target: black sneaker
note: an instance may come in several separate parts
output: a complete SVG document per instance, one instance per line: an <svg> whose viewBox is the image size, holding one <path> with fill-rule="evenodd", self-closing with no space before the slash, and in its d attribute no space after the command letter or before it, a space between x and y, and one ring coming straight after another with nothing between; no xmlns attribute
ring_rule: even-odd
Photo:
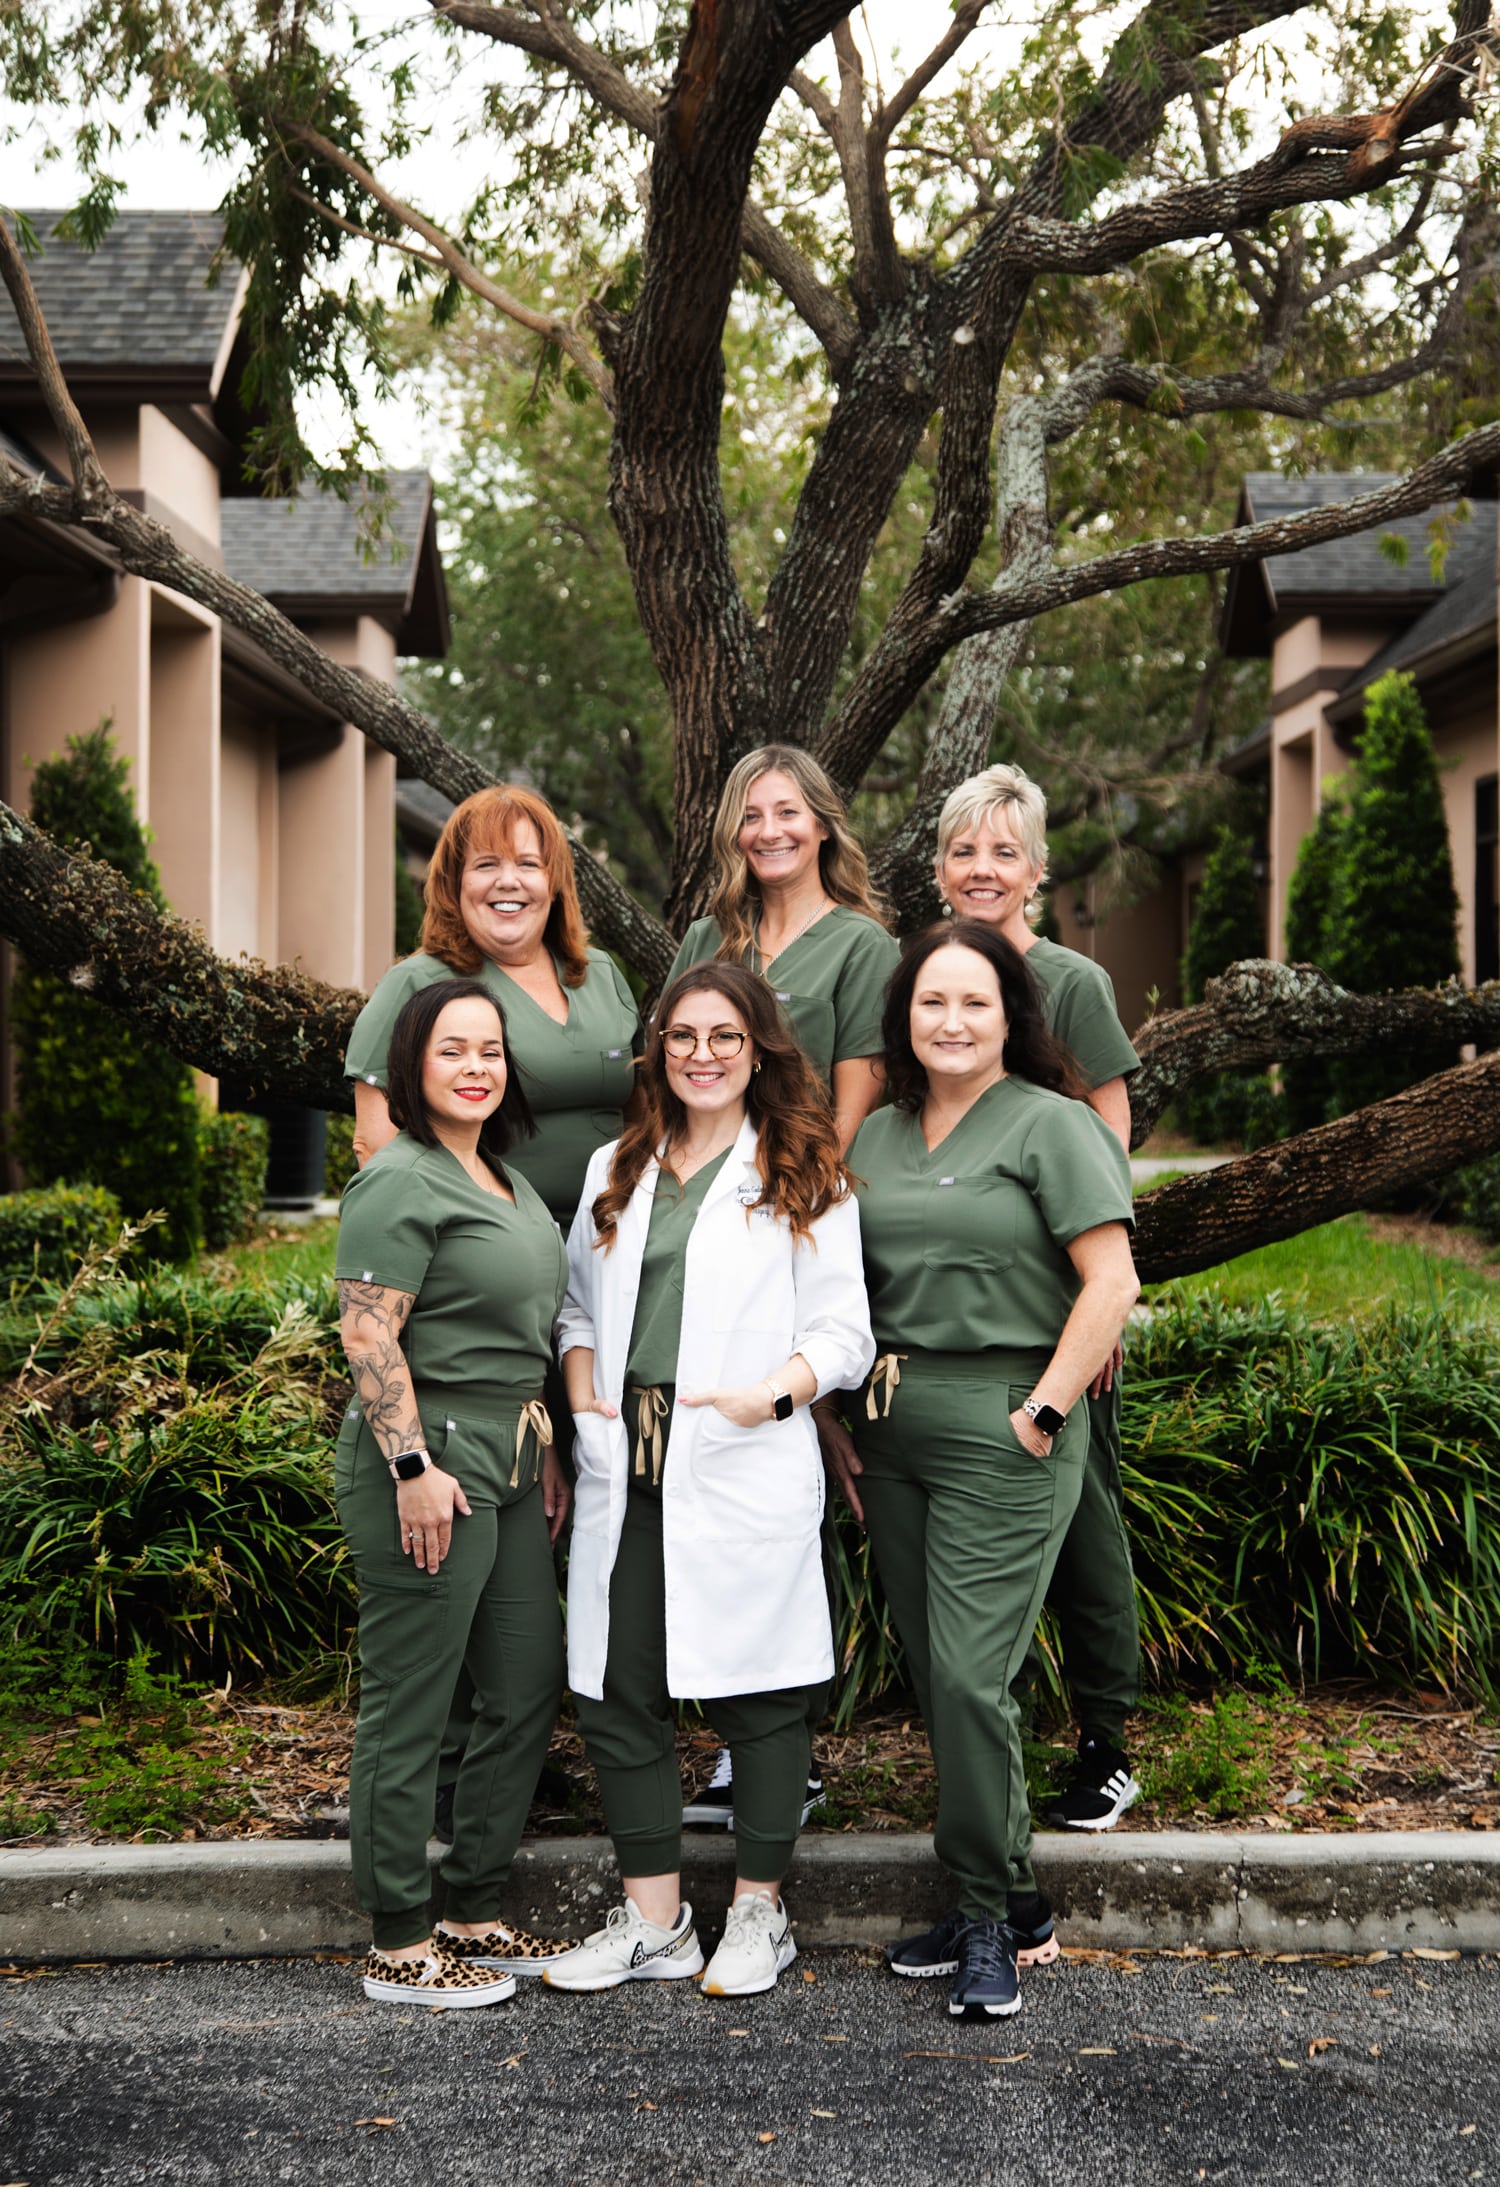
<svg viewBox="0 0 1500 2187"><path fill-rule="evenodd" d="M732 1765L730 1751L727 1747L721 1747L718 1752L715 1768L708 1787L683 1806L683 1824L726 1828L733 1827Z"/></svg>
<svg viewBox="0 0 1500 2187"><path fill-rule="evenodd" d="M1070 1829L1100 1831L1112 1828L1140 1794L1140 1785L1131 1773L1125 1751L1086 1734L1080 1738L1077 1759L1070 1780L1050 1811L1051 1817Z"/></svg>
<svg viewBox="0 0 1500 2187"><path fill-rule="evenodd" d="M967 1921L958 1937L958 1967L948 2001L950 2016L979 2018L1012 2016L1021 2009L1016 1937L1008 1924L985 1919Z"/></svg>
<svg viewBox="0 0 1500 2187"><path fill-rule="evenodd" d="M1007 1924L1016 1939L1018 1968L1049 1964L1060 1956L1060 1946L1055 1934L1053 1910L1049 1901L1038 1891L1027 1894L1012 1893L1008 1901Z"/></svg>
<svg viewBox="0 0 1500 2187"><path fill-rule="evenodd" d="M921 1979L955 1974L959 1963L959 1940L969 1924L968 1917L956 1911L946 1915L930 1930L887 1947L884 1957L889 1971L898 1976Z"/></svg>
<svg viewBox="0 0 1500 2187"><path fill-rule="evenodd" d="M721 1746L709 1785L683 1808L683 1825L733 1828L732 1760L729 1748ZM825 1792L821 1777L808 1776L800 1820L805 1825L816 1808L824 1802Z"/></svg>
<svg viewBox="0 0 1500 2187"><path fill-rule="evenodd" d="M437 1841L446 1845L452 1845L454 1841L454 1803L456 1783L438 1784L435 1795L434 1816L432 1835Z"/></svg>

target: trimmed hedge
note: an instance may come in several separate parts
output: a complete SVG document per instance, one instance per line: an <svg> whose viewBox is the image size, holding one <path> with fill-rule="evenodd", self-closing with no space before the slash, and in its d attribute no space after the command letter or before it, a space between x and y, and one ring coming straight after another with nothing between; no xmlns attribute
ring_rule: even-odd
<svg viewBox="0 0 1500 2187"><path fill-rule="evenodd" d="M352 1116L331 1112L327 1115L324 1197L338 1199L357 1168L353 1144L355 1121Z"/></svg>
<svg viewBox="0 0 1500 2187"><path fill-rule="evenodd" d="M200 1113L199 1144L201 1208L204 1246L217 1251L251 1236L264 1197L269 1145L269 1126L265 1119L240 1112L205 1110Z"/></svg>
<svg viewBox="0 0 1500 2187"><path fill-rule="evenodd" d="M119 1200L103 1186L54 1185L0 1196L0 1286L38 1282L67 1283L77 1264L91 1247L111 1243L118 1235L123 1221Z"/></svg>

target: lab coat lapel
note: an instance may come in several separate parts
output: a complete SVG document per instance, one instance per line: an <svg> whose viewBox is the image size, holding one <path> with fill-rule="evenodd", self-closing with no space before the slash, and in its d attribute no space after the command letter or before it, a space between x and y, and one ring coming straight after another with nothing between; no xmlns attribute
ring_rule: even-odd
<svg viewBox="0 0 1500 2187"><path fill-rule="evenodd" d="M727 1158L707 1189L700 1211L700 1219L718 1202L740 1190L747 1180L747 1170L759 1193L760 1181L756 1165L758 1134L754 1121L747 1115Z"/></svg>

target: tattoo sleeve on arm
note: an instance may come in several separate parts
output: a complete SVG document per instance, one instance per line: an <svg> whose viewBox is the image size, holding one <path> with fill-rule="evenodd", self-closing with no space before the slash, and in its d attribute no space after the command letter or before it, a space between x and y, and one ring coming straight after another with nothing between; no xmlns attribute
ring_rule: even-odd
<svg viewBox="0 0 1500 2187"><path fill-rule="evenodd" d="M383 1455L388 1458L426 1442L415 1402L408 1362L399 1342L413 1303L413 1295L366 1282L339 1280L337 1287L341 1320L341 1335L359 1401Z"/></svg>

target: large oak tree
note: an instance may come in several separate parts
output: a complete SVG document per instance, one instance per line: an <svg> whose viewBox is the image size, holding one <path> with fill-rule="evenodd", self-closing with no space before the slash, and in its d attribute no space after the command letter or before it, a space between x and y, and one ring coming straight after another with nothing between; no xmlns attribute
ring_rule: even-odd
<svg viewBox="0 0 1500 2187"><path fill-rule="evenodd" d="M931 826L945 789L988 757L997 710L1036 619L1152 579L1199 576L1451 502L1500 463L1474 360L1493 321L1490 91L1500 48L1485 0L1460 0L1445 23L1271 0L1148 0L1136 10L1052 8L1023 36L987 43L995 6L961 0L932 52L887 82L835 0L704 0L645 9L605 0L431 0L425 55L400 52L378 77L376 44L354 52L326 0L75 0L61 7L20 0L0 20L10 85L42 110L83 115L83 153L102 162L95 103L144 91L152 124L175 111L242 170L224 205L227 247L249 267L250 397L265 422L255 454L270 486L292 484L309 466L293 398L319 382L354 399L363 367L390 370L389 322L368 257L388 254L443 320L465 291L535 344L539 400L554 382L609 415L608 501L675 738L671 883L660 918L597 859L579 858L586 909L598 935L654 980L707 891L709 821L727 766L768 735L804 741L853 793L920 707L931 722L909 800L874 857L905 923L928 916ZM198 1063L318 1099L337 1098L334 1052L349 1000L225 965L137 907L106 933L107 884L83 861L61 867L18 815L0 815L0 927L41 961L64 961ZM486 778L403 699L336 667L260 598L200 563L111 489L57 369L13 233L2 230L0 262L73 468L66 486L0 469L0 504L86 524L130 570L186 593L236 624L414 772L456 797ZM1170 442L1180 460L1225 413L1349 424L1416 386L1432 391L1405 413L1421 461L1382 492L1266 525L1142 537L1130 500L1131 466ZM721 464L728 316L763 322L827 393L773 557L751 580L737 558ZM1190 1230L1227 1251L1366 1196L1347 1147L1309 1135L1274 1152L1278 1173L1198 1188ZM465 213L413 203L391 176L422 130L446 131L456 72L492 60L480 120L495 133L498 178ZM1491 1064L1429 1082L1419 1128L1392 1103L1382 1186L1500 1144ZM888 613L856 642L872 559L923 448L921 520ZM1272 977L1255 1040L1219 1062L1262 1060L1296 1045L1295 1004ZM1382 1036L1357 1009L1323 997L1321 1040L1336 1047ZM80 233L107 218L112 188L103 172L79 213ZM1195 735L1192 720L1163 723L1161 765ZM1316 80L1329 104L1307 112L1298 84ZM363 458L357 425L341 471Z"/></svg>

